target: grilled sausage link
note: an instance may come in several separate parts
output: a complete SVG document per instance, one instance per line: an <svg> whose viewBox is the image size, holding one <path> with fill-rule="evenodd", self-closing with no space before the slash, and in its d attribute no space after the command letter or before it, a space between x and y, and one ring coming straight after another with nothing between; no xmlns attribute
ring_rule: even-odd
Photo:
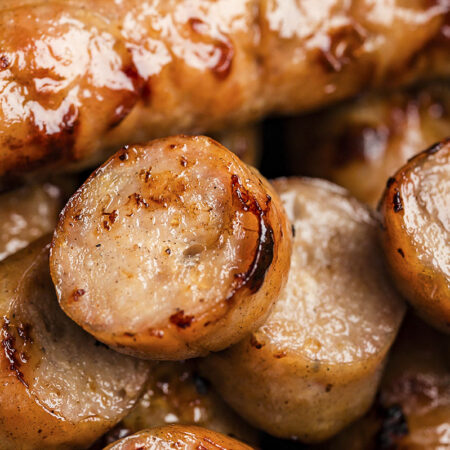
<svg viewBox="0 0 450 450"><path fill-rule="evenodd" d="M353 95L370 86L407 83L424 78L450 75L448 16L450 8L448 0L377 1L369 0L328 0L321 2L294 0L183 0L73 0L69 1L3 0L0 9L0 175L23 171L31 171L39 167L65 168L97 162L119 146L179 132L213 131L232 125L238 125L272 112L294 112L316 107Z"/></svg>

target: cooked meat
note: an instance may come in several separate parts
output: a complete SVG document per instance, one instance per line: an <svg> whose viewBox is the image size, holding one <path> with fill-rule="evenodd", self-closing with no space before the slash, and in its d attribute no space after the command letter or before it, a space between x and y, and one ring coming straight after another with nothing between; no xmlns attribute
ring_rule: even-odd
<svg viewBox="0 0 450 450"><path fill-rule="evenodd" d="M450 139L428 149L411 159L389 180L380 206L383 222L381 237L386 258L391 273L399 289L416 310L431 324L445 332L450 333L450 253L449 249L450 237Z"/></svg>
<svg viewBox="0 0 450 450"><path fill-rule="evenodd" d="M220 353L210 355L200 363L203 374L234 409L252 424L275 436L313 442L325 440L365 413L372 403L389 348L394 339L403 316L404 306L391 285L385 272L377 238L377 223L368 209L353 198L342 188L321 180L292 178L275 180L275 188L279 193L295 230L291 267L288 282L265 324L238 344Z"/></svg>
<svg viewBox="0 0 450 450"><path fill-rule="evenodd" d="M386 180L415 154L450 135L450 83L436 83L425 87L399 92L389 92L382 94L372 94L334 108L309 115L297 117L286 121L288 158L290 163L290 173L297 175L305 175L326 178L345 187L360 200L374 207L378 204L385 187Z"/></svg>
<svg viewBox="0 0 450 450"><path fill-rule="evenodd" d="M364 418L358 421L328 443L324 448L331 450L387 450L395 448L397 450L442 450L450 446L450 352L450 338L432 329L411 315L408 315L393 347L383 380L377 404Z"/></svg>
<svg viewBox="0 0 450 450"><path fill-rule="evenodd" d="M105 450L167 450L172 449L195 450L251 450L251 448L245 444L222 434L201 427L193 426L170 425L168 426L145 430L123 439L105 448Z"/></svg>
<svg viewBox="0 0 450 450"><path fill-rule="evenodd" d="M147 378L147 364L110 350L82 330L63 313L58 305L48 267L49 237L44 237L0 263L0 337L2 350L0 356L0 446L2 450L28 449L77 449L85 448L118 422L135 404Z"/></svg>
<svg viewBox="0 0 450 450"><path fill-rule="evenodd" d="M232 436L250 444L257 444L259 440L259 433L246 423L223 402L206 380L197 375L194 362L191 360L186 362L161 362L153 364L145 390L138 403L128 415L112 430L102 439L104 445L112 443L118 439L148 428L157 427L173 424L190 425L197 425L227 435Z"/></svg>
<svg viewBox="0 0 450 450"><path fill-rule="evenodd" d="M63 206L64 198L62 190L56 185L49 183L24 186L10 191L0 193L0 260L1 260L23 248L40 237L53 231L56 225L58 215Z"/></svg>
<svg viewBox="0 0 450 450"><path fill-rule="evenodd" d="M356 1L328 0L320 2L293 0L166 0L73 0L69 1L3 0L0 7L0 83L2 95L0 100L0 175L46 167L61 170L98 161L121 146L181 132L210 132L245 123L269 113L303 111L354 95L371 86L397 85L428 78L450 76L448 19L450 7L448 0L430 0Z"/></svg>
<svg viewBox="0 0 450 450"><path fill-rule="evenodd" d="M120 151L96 171L69 201L62 214L54 237L51 255L51 271L61 306L69 316L99 340L123 352L146 358L171 360L191 358L226 348L262 325L287 278L291 251L291 229L278 196L256 170L248 167L233 154L210 138L179 136L154 141L145 146L127 147Z"/></svg>

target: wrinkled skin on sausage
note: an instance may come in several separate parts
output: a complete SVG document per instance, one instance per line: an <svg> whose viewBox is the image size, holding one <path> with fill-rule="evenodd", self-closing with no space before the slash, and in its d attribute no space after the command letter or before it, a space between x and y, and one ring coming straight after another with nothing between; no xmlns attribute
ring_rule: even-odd
<svg viewBox="0 0 450 450"><path fill-rule="evenodd" d="M294 438L307 442L320 442L335 434L367 411L373 400L389 348L394 339L403 316L404 306L391 285L383 266L383 259L377 242L377 224L370 211L340 187L321 180L293 178L276 180L274 184L281 197L290 220L295 228L295 234L289 279L271 314L263 326L236 345L223 352L210 355L200 362L201 372L233 408L253 425L277 437Z"/></svg>
<svg viewBox="0 0 450 450"><path fill-rule="evenodd" d="M215 450L219 449L230 450L251 450L251 447L230 437L224 435L201 427L193 426L170 425L168 426L144 430L131 436L125 438L105 448L105 450L133 450L137 449L148 450L158 449L159 450L181 449L186 450Z"/></svg>
<svg viewBox="0 0 450 450"><path fill-rule="evenodd" d="M287 278L291 251L291 229L278 196L256 170L246 166L232 153L210 138L178 136L154 141L145 146L128 147L120 151L96 171L69 201L62 213L54 237L51 255L51 271L61 306L68 315L99 340L123 352L145 358L171 360L191 358L228 347L263 323Z"/></svg>
<svg viewBox="0 0 450 450"><path fill-rule="evenodd" d="M48 270L49 237L47 236L1 262L0 267L0 338L1 342L0 363L0 448L5 449L71 449L86 448L128 413L138 399L147 377L147 366L143 363L108 349L86 333L66 316L59 307Z"/></svg>
<svg viewBox="0 0 450 450"><path fill-rule="evenodd" d="M26 185L25 186L6 192L0 194L0 261L10 255L25 247L33 241L46 234L53 232L57 222L58 215L63 206L65 199L61 188L51 183Z"/></svg>
<svg viewBox="0 0 450 450"><path fill-rule="evenodd" d="M174 424L199 426L234 437L248 443L257 444L259 440L259 433L248 425L227 406L214 391L207 381L199 376L196 372L194 360L183 362L160 362L152 365L149 378L143 394L135 407L121 422L102 439L104 445L112 443L121 438L148 428Z"/></svg>
<svg viewBox="0 0 450 450"><path fill-rule="evenodd" d="M450 418L450 337L438 332L410 314L406 319L392 350L382 383L376 406L362 419L358 421L328 443L324 448L331 450L375 450L381 448L394 448L400 450L439 450L449 447Z"/></svg>
<svg viewBox="0 0 450 450"><path fill-rule="evenodd" d="M405 297L423 318L442 331L450 334L450 254L449 250L450 234L450 139L430 148L414 157L389 180L383 197L380 204L380 209L383 219L381 238L387 262L396 284Z"/></svg>
<svg viewBox="0 0 450 450"><path fill-rule="evenodd" d="M385 188L385 181L415 154L450 135L450 83L439 83L413 90L367 95L355 101L349 102L337 107L306 116L301 116L287 121L286 125L290 173L325 178L347 188L357 198L373 207L377 205Z"/></svg>
<svg viewBox="0 0 450 450"><path fill-rule="evenodd" d="M445 77L450 74L448 35L448 15L450 7L447 0L378 1L364 0L349 2L342 0L311 1L257 0L167 0L69 0L3 0L0 9L0 149L0 175L46 167L52 170L83 166L102 160L122 145L181 132L210 132L247 122L274 112L296 112L318 107L356 94L367 87L407 83L425 78Z"/></svg>

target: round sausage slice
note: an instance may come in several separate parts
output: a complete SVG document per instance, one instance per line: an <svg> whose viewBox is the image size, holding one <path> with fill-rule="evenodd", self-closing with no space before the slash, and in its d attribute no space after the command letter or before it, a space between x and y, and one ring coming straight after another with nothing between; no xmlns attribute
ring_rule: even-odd
<svg viewBox="0 0 450 450"><path fill-rule="evenodd" d="M362 415L372 404L388 350L394 339L403 316L404 306L391 285L383 266L383 261L377 238L377 223L369 209L350 196L344 189L322 180L292 178L276 180L274 184L280 194L288 215L295 228L295 234L289 280L267 321L263 326L239 343L223 352L211 355L200 362L203 375L210 380L226 401L240 414L252 424L277 437L296 438L306 442L318 442L328 438Z"/></svg>
<svg viewBox="0 0 450 450"><path fill-rule="evenodd" d="M48 267L49 239L48 235L1 262L0 267L0 447L5 450L22 449L71 449L86 448L127 414L136 402L146 382L148 369L146 363L114 352L98 342L80 328L61 311L56 298Z"/></svg>
<svg viewBox="0 0 450 450"><path fill-rule="evenodd" d="M105 450L167 450L172 449L195 450L252 450L249 446L225 435L201 427L193 426L170 425L168 426L144 430L135 434L120 440L105 448Z"/></svg>
<svg viewBox="0 0 450 450"><path fill-rule="evenodd" d="M450 334L450 253L449 249L450 239L450 140L446 140L415 156L392 177L388 180L387 187L380 205L380 209L383 219L382 241L385 255L392 275L399 289L423 318L442 331Z"/></svg>
<svg viewBox="0 0 450 450"><path fill-rule="evenodd" d="M61 306L68 315L99 340L123 352L145 358L172 360L191 358L226 348L262 325L287 278L291 251L291 230L278 196L257 171L246 166L232 153L210 138L178 136L154 141L145 146L127 147L120 151L96 171L69 201L62 214L54 236L51 257L51 272Z"/></svg>

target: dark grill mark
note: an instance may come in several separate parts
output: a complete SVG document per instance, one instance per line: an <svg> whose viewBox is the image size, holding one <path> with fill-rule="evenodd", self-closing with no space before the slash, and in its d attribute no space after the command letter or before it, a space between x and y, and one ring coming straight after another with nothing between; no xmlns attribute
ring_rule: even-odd
<svg viewBox="0 0 450 450"><path fill-rule="evenodd" d="M72 297L73 301L77 302L78 301L79 301L82 296L85 295L86 291L83 289L77 289L73 292Z"/></svg>
<svg viewBox="0 0 450 450"><path fill-rule="evenodd" d="M395 182L395 178L391 177L389 178L388 179L386 185L387 188L390 188L393 184Z"/></svg>
<svg viewBox="0 0 450 450"><path fill-rule="evenodd" d="M395 449L397 441L409 433L407 422L401 407L397 405L395 405L386 410L384 419L380 429L375 438L377 450Z"/></svg>
<svg viewBox="0 0 450 450"><path fill-rule="evenodd" d="M184 310L181 310L176 313L170 316L170 322L178 327L178 328L185 329L189 327L194 319L194 316L184 314Z"/></svg>
<svg viewBox="0 0 450 450"><path fill-rule="evenodd" d="M17 360L17 350L15 347L16 341L15 337L11 333L10 326L10 322L7 317L4 317L1 331L2 337L2 342L1 342L4 352L5 356L9 363L9 368L15 375L18 380L28 389L28 383L24 380L24 376L20 369L22 363Z"/></svg>
<svg viewBox="0 0 450 450"><path fill-rule="evenodd" d="M397 189L393 197L393 209L395 213L397 213L403 210L403 205L400 193Z"/></svg>
<svg viewBox="0 0 450 450"><path fill-rule="evenodd" d="M248 270L245 272L235 274L235 282L231 292L226 301L230 301L237 291L246 285L252 293L257 292L264 283L265 275L273 260L274 252L274 240L272 227L268 224L265 216L266 212L261 207L257 201L241 184L238 176L234 174L231 178L232 184L232 191L238 200L243 211L253 213L258 219L258 239L255 254ZM266 206L269 207L270 203L270 198L268 198Z"/></svg>
<svg viewBox="0 0 450 450"><path fill-rule="evenodd" d="M401 256L403 259L405 256L404 251L400 248L398 248L397 251Z"/></svg>

